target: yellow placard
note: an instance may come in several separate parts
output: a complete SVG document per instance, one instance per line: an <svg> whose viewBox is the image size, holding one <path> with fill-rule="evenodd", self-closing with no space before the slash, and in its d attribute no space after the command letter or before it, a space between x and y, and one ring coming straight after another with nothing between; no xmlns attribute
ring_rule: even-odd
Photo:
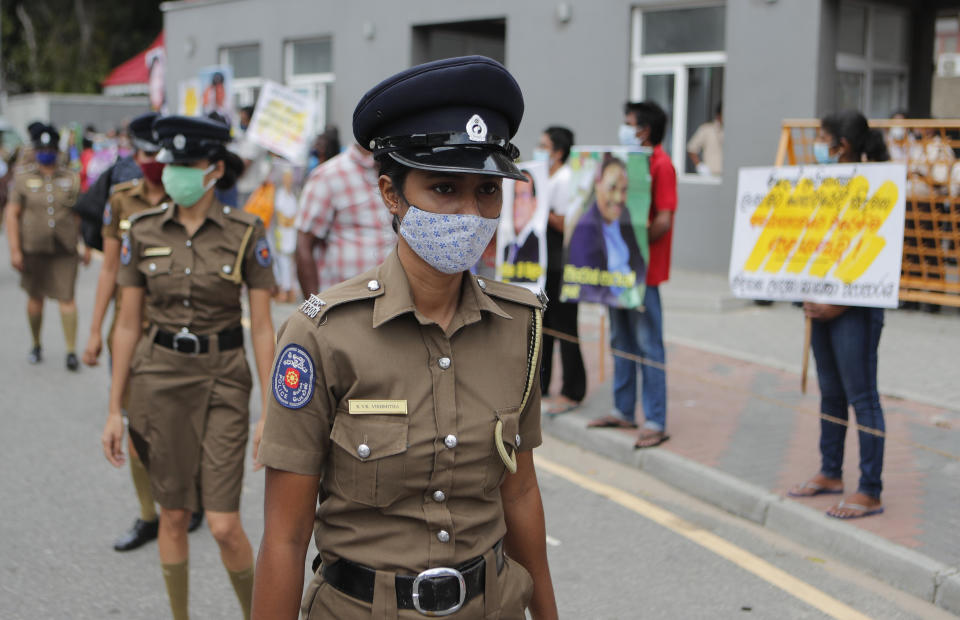
<svg viewBox="0 0 960 620"><path fill-rule="evenodd" d="M407 415L407 400L380 400L358 399L350 399L348 402L349 414L354 415L382 414L391 415Z"/></svg>

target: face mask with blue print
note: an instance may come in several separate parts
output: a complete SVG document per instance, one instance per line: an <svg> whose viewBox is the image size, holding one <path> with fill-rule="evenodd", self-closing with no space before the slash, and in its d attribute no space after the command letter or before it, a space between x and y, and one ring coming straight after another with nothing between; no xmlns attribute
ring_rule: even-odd
<svg viewBox="0 0 960 620"><path fill-rule="evenodd" d="M631 146L639 146L642 144L636 134L636 127L626 124L620 124L618 131L618 137L620 145Z"/></svg>
<svg viewBox="0 0 960 620"><path fill-rule="evenodd" d="M823 142L815 142L813 146L813 152L815 160L818 164L832 164L838 162L838 155L831 155L829 145Z"/></svg>
<svg viewBox="0 0 960 620"><path fill-rule="evenodd" d="M41 150L36 152L36 158L37 162L41 165L48 166L52 165L56 162L57 158L57 152L48 150Z"/></svg>
<svg viewBox="0 0 960 620"><path fill-rule="evenodd" d="M399 227L399 233L416 254L435 269L443 273L454 274L468 270L475 265L492 238L499 224L499 218L484 218L477 215L457 214L442 214L423 211L411 204Z"/></svg>

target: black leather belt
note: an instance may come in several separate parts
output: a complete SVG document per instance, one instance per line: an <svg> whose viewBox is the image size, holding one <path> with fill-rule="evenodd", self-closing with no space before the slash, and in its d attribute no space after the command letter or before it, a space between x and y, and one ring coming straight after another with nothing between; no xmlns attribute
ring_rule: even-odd
<svg viewBox="0 0 960 620"><path fill-rule="evenodd" d="M452 614L473 598L484 592L486 568L484 556L479 556L454 568L436 568L427 570L415 576L398 575L394 578L398 609L415 609L423 615L440 616ZM340 559L331 565L322 567L323 578L335 588L347 595L369 603L373 602L376 570L344 559ZM498 574L502 571L504 562L501 539L494 547Z"/></svg>
<svg viewBox="0 0 960 620"><path fill-rule="evenodd" d="M195 355L208 353L210 349L210 339L209 335L193 334L185 329L175 334L158 329L154 339L155 343L170 349L183 353ZM218 350L223 351L243 347L243 332L242 325L224 330L217 335Z"/></svg>

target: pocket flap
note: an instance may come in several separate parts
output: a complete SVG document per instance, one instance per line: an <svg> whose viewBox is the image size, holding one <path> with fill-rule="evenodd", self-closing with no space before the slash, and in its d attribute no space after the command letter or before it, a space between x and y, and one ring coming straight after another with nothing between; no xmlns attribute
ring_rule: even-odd
<svg viewBox="0 0 960 620"><path fill-rule="evenodd" d="M407 450L408 426L406 418L401 419L393 418L388 420L376 419L372 416L354 416L338 410L331 432L331 440L349 454L362 461L370 461L402 453Z"/></svg>
<svg viewBox="0 0 960 620"><path fill-rule="evenodd" d="M519 424L520 412L519 408L514 407L496 411L497 419L503 422L502 435L503 441L506 446L510 446L515 449L519 447Z"/></svg>
<svg viewBox="0 0 960 620"><path fill-rule="evenodd" d="M171 273L173 261L172 257L168 256L159 256L157 257L142 257L138 264L138 270L148 277Z"/></svg>

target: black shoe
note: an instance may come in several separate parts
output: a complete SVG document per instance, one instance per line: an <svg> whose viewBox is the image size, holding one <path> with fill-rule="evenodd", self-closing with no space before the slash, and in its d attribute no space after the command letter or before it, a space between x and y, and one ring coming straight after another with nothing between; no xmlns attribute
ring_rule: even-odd
<svg viewBox="0 0 960 620"><path fill-rule="evenodd" d="M130 529L122 535L115 541L114 546L115 551L121 552L135 549L157 538L158 530L158 520L146 521L138 518Z"/></svg>
<svg viewBox="0 0 960 620"><path fill-rule="evenodd" d="M77 356L73 353L68 353L66 357L66 366L68 370L75 372L79 370L79 362Z"/></svg>
<svg viewBox="0 0 960 620"><path fill-rule="evenodd" d="M202 509L192 514L188 526L188 532L193 532L199 528L202 524L204 515L204 511Z"/></svg>
<svg viewBox="0 0 960 620"><path fill-rule="evenodd" d="M28 363L33 364L39 364L42 360L42 351L40 346L31 349L27 356Z"/></svg>

